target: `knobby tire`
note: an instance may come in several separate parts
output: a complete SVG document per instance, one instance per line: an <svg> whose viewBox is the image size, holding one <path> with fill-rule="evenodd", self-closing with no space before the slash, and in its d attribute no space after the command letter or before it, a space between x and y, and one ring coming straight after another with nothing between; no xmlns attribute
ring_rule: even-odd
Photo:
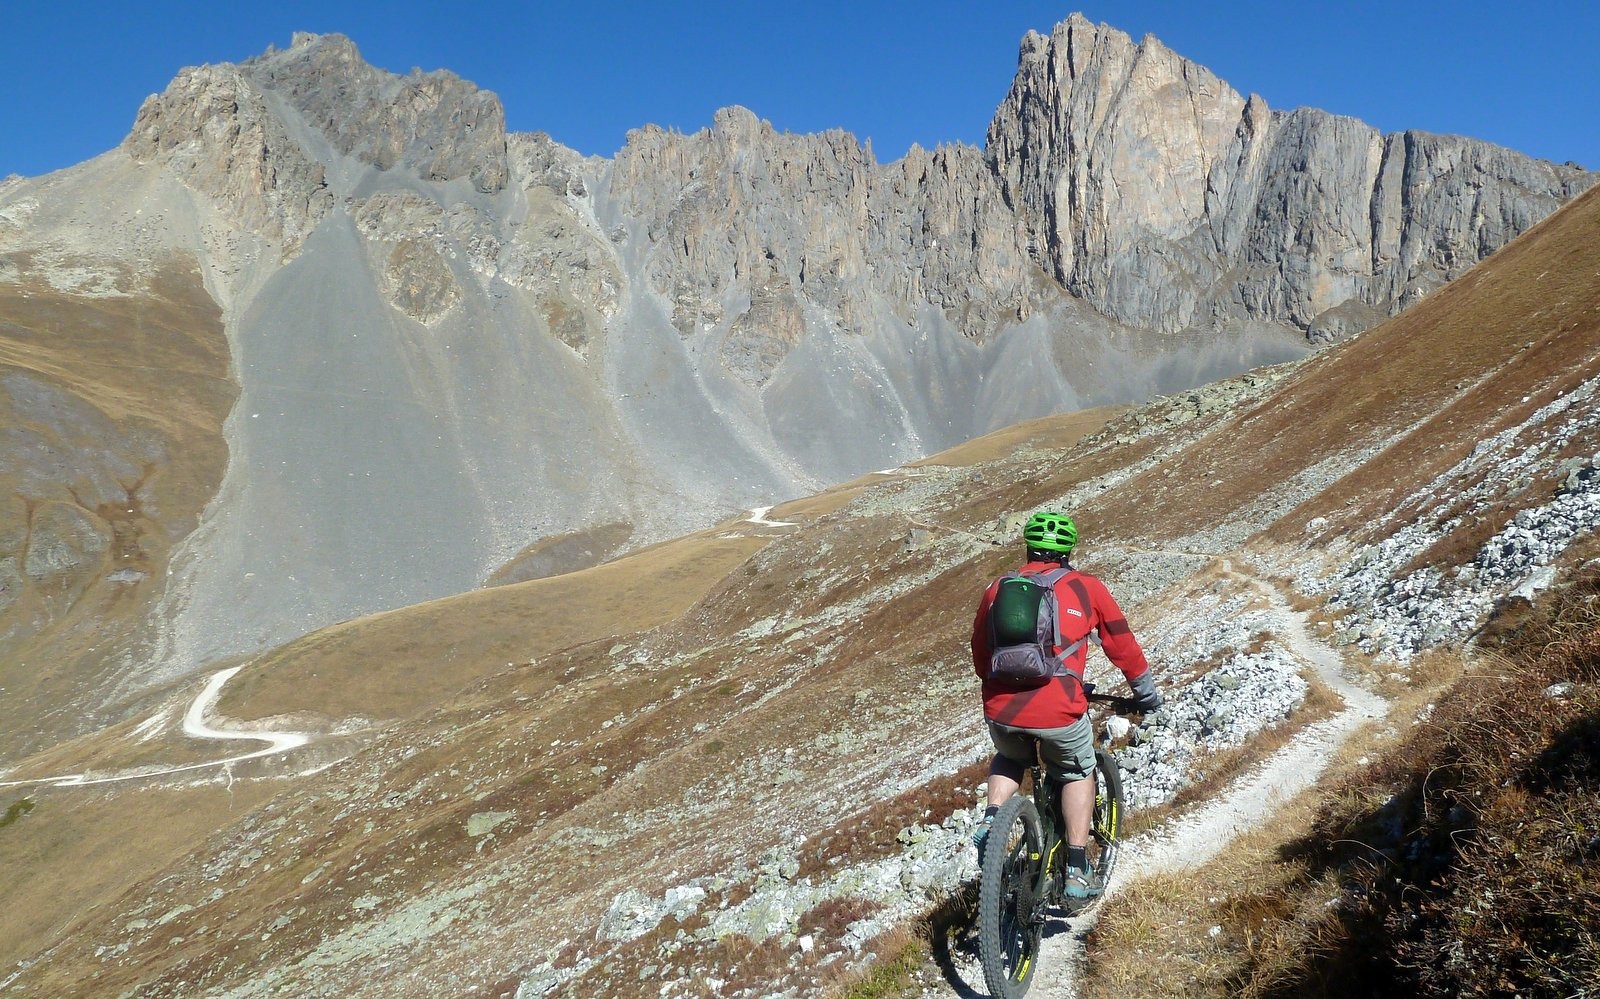
<svg viewBox="0 0 1600 999"><path fill-rule="evenodd" d="M1041 876L1043 844L1039 817L1032 799L1019 793L1008 800L994 817L983 852L978 911L978 940L980 957L990 994L997 999L1019 999L1028 989L1037 969L1046 900Z"/></svg>

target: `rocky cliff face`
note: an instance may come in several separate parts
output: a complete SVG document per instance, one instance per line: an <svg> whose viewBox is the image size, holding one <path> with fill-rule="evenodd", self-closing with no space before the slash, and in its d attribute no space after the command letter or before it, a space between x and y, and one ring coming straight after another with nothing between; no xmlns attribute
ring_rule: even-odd
<svg viewBox="0 0 1600 999"><path fill-rule="evenodd" d="M855 138L839 130L813 135L780 134L743 107L718 111L712 129L686 136L651 127L633 132L614 165L610 189L625 213L642 221L652 249L646 273L651 285L671 302L674 325L686 336L722 324L731 309L739 310L746 335L724 345L742 369L749 357L766 358L750 373L762 380L786 353L805 311L852 333L865 333L881 321L880 312L914 325L919 305L934 304L968 336L984 339L1064 295L1045 278L1026 251L1025 235L978 151L958 144L928 151L915 146L901 161L881 166ZM760 321L751 312L780 320L775 324Z"/></svg>
<svg viewBox="0 0 1600 999"><path fill-rule="evenodd" d="M1254 319L1291 323L1318 341L1357 331L1447 282L1595 182L1595 175L1474 140L1410 131L1385 136L1361 122L1314 109L1272 111L1260 96L1243 97L1209 71L1173 53L1152 36L1136 44L1126 34L1074 15L1046 36L1031 32L1022 43L1017 75L988 132L988 157L1041 265L1073 292L1125 323L1168 330Z"/></svg>
<svg viewBox="0 0 1600 999"><path fill-rule="evenodd" d="M508 173L504 112L498 97L444 70L398 77L365 63L352 41L338 35L320 36L298 32L289 51L272 51L243 65L248 73L294 109L341 153L386 171L401 165L426 181L444 182L466 178L479 193L495 193L506 186Z"/></svg>
<svg viewBox="0 0 1600 999"><path fill-rule="evenodd" d="M986 151L953 144L881 165L848 133L780 134L742 107L722 110L709 129L690 135L642 127L609 165L586 161L542 136L507 136L499 98L445 71L399 77L366 64L348 38L298 34L292 47L236 65L185 70L166 92L147 101L124 147L137 159L158 161L230 208L242 227L295 248L339 196L352 200L364 171L443 185L452 230L481 274L531 283L569 277L541 294L541 310L566 343L589 344L614 312L620 278L616 256L586 225L570 222L511 234L466 195L535 190L558 215L563 198L593 203L583 173L600 180L622 218L641 227L646 246L632 248L648 288L666 300L672 324L687 338L716 331L716 350L739 380L761 387L810 322L861 333L891 318L915 326L919 308L932 304L965 335L982 340L1074 296L1120 324L1162 332L1228 329L1259 321L1293 327L1319 342L1357 332L1443 284L1594 182L1594 175L1477 141L1412 131L1385 136L1359 121L1312 109L1278 112L1168 49L1073 15L1048 34L1025 37L1014 82L990 125ZM389 286L416 286L397 307L413 316L430 315L453 297L430 255L412 246L392 262ZM513 244L544 244L530 255Z"/></svg>

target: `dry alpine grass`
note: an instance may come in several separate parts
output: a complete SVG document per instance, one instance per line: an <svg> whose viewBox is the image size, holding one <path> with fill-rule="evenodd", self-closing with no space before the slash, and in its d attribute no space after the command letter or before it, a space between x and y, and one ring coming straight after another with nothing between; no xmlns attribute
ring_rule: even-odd
<svg viewBox="0 0 1600 999"><path fill-rule="evenodd" d="M1090 937L1082 993L1085 999L1124 999L1128 996L1172 997L1262 995L1261 984L1285 973L1285 968L1307 949L1318 947L1329 902L1337 892L1330 878L1316 876L1306 864L1283 853L1283 844L1301 840L1310 833L1322 796L1314 787L1286 803L1263 823L1233 842L1226 851L1199 868L1164 872L1126 884L1103 908ZM1332 769L1350 768L1357 756L1391 740L1371 727L1354 737L1341 751ZM1246 968L1258 969L1257 982L1246 981Z"/></svg>
<svg viewBox="0 0 1600 999"><path fill-rule="evenodd" d="M1600 983L1600 834L1594 818L1600 814L1600 579L1581 579L1513 633L1510 657L1494 656L1456 681L1430 714L1386 760L1335 785L1308 838L1295 848L1316 868L1337 877L1344 893L1337 921L1320 953L1307 954L1279 993L1427 995L1566 997L1591 994ZM1546 690L1557 683L1572 685L1556 697Z"/></svg>
<svg viewBox="0 0 1600 999"><path fill-rule="evenodd" d="M1308 955L1328 953L1340 932L1334 908L1339 895L1337 876L1308 862L1299 846L1315 834L1315 821L1336 794L1348 797L1351 809L1380 807L1387 797L1349 777L1364 771L1368 761L1393 752L1404 735L1388 723L1374 723L1353 734L1330 764L1324 783L1295 797L1201 868L1166 873L1129 883L1104 906L1089 940L1083 994L1088 999L1134 996L1262 996L1292 994ZM1337 694L1315 682L1304 705L1284 724L1263 733L1234 752L1235 759L1213 760L1206 786L1213 794L1225 781L1292 740L1305 726L1339 708ZM1463 664L1459 654L1435 652L1419 663L1411 683L1394 692L1389 719L1411 719L1429 711L1429 705L1460 676ZM1167 806L1151 817L1165 820L1182 809ZM1183 801L1204 800L1205 795L1186 791ZM1144 816L1140 828L1156 824Z"/></svg>

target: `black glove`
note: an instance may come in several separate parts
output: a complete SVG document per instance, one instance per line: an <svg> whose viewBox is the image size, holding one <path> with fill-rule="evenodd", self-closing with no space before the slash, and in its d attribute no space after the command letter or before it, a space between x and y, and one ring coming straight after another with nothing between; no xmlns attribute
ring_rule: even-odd
<svg viewBox="0 0 1600 999"><path fill-rule="evenodd" d="M1153 670L1148 670L1138 678L1128 682L1134 693L1135 709L1143 713L1150 713L1160 708L1164 702L1156 687Z"/></svg>

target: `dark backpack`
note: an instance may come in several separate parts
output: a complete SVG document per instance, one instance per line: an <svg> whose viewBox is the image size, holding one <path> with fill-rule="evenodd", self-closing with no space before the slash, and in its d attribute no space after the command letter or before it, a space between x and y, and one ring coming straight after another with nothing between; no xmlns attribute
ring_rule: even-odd
<svg viewBox="0 0 1600 999"><path fill-rule="evenodd" d="M1061 646L1060 611L1054 585L1072 570L1065 566L1045 572L1034 574L1016 573L1002 578L989 612L991 655L989 679L1004 686L1022 689L1040 686L1058 676L1076 675L1065 664L1090 640L1087 634L1056 656L1054 650Z"/></svg>

